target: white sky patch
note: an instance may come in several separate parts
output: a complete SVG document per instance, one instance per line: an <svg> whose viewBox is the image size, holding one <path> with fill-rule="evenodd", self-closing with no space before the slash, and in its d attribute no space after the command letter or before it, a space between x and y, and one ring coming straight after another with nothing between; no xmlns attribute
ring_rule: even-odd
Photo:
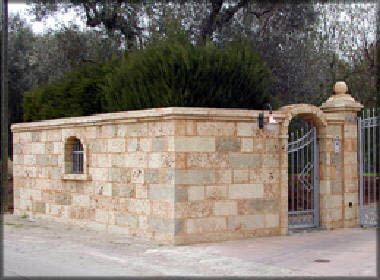
<svg viewBox="0 0 380 280"><path fill-rule="evenodd" d="M60 29L60 27L65 26L67 27L73 24L75 24L79 26L81 30L86 29L86 24L81 18L77 16L76 12L72 9L65 13L57 13L56 17L52 16L48 16L42 21L36 21L34 16L28 14L28 8L30 8L30 5L18 3L12 3L14 4L8 3L8 11L9 15L19 13L21 18L25 18L27 22L31 24L33 32L41 34L46 33L49 29L56 30Z"/></svg>

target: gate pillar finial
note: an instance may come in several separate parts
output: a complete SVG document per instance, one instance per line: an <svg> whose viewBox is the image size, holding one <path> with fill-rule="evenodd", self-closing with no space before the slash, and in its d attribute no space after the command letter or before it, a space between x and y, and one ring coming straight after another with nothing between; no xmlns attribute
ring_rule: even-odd
<svg viewBox="0 0 380 280"><path fill-rule="evenodd" d="M329 97L327 101L323 103L321 107L320 107L325 113L330 112L335 112L350 111L355 112L360 111L363 107L363 105L355 100L350 94L347 94L348 88L348 87L344 81L337 81L334 86L334 90L335 94Z"/></svg>

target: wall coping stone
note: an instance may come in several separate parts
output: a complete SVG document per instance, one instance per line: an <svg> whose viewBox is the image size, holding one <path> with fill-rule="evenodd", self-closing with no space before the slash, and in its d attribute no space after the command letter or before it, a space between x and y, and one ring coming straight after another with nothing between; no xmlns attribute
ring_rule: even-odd
<svg viewBox="0 0 380 280"><path fill-rule="evenodd" d="M115 124L139 122L157 120L206 120L213 121L217 120L222 121L256 121L260 113L264 113L264 118L269 118L269 111L259 110L238 109L220 108L177 107L168 107L164 108L158 108L130 111L125 111L113 113L99 114L87 116L66 118L38 121L39 122L16 123L11 125L12 132L67 128L72 127L76 127L100 125ZM276 121L280 122L286 118L286 113L279 111L273 111L272 115Z"/></svg>

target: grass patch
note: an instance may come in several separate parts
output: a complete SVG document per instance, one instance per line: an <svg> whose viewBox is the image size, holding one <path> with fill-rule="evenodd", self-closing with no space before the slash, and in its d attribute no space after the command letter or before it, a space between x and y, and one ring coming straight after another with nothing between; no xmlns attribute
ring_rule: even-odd
<svg viewBox="0 0 380 280"><path fill-rule="evenodd" d="M24 214L20 217L23 219L29 218L28 217L28 215L27 214Z"/></svg>

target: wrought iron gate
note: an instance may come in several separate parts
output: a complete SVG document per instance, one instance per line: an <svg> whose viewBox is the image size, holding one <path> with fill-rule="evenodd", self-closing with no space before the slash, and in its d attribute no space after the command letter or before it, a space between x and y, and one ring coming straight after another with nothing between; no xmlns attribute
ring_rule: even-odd
<svg viewBox="0 0 380 280"><path fill-rule="evenodd" d="M380 129L380 107L377 110L373 109L362 110L361 116L358 120L358 147L359 169L359 187L360 215L360 224L363 226L376 226L377 222L377 214L376 209L379 202L379 191L380 185L379 179L380 175L379 162L380 139L379 135Z"/></svg>
<svg viewBox="0 0 380 280"><path fill-rule="evenodd" d="M291 228L314 227L319 225L319 186L318 182L319 172L319 155L316 134L316 127L312 127L311 129L307 130L302 129L290 134L290 141L288 144L288 164L289 168L288 187L288 227Z"/></svg>

